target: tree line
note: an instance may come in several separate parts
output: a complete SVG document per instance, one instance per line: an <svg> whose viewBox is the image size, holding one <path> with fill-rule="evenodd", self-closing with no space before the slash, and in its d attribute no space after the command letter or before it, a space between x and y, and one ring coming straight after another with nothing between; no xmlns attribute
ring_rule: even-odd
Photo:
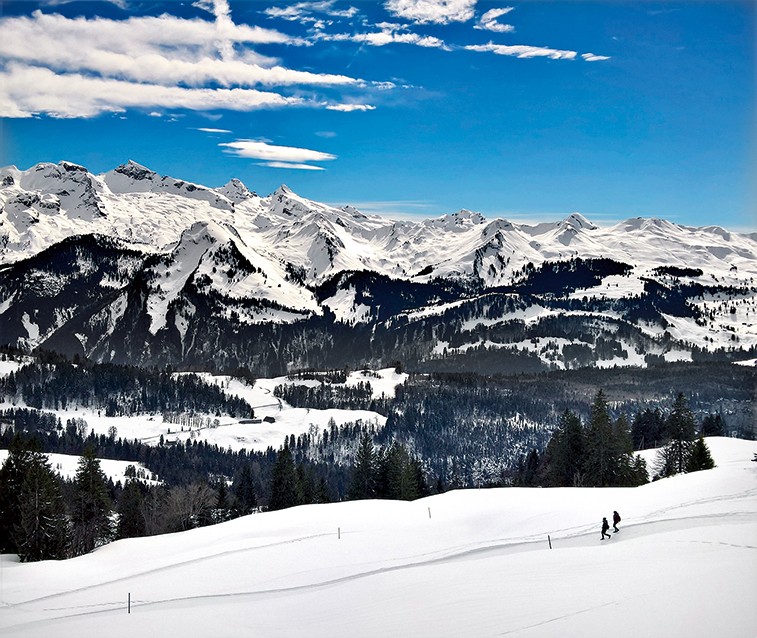
<svg viewBox="0 0 757 638"><path fill-rule="evenodd" d="M630 487L647 483L649 474L645 460L635 452L634 440L643 441L650 423L657 429L656 434L662 446L659 450L652 469L654 480L678 473L691 472L715 467L703 436L722 435L722 428L715 427L723 420L717 415L707 415L699 426L682 393L678 394L669 413L664 416L660 410L637 412L631 427L624 414L613 420L605 394L600 390L595 396L589 419L585 422L573 412L566 410L543 452L533 449L520 460L512 484L522 486L580 487Z"/></svg>

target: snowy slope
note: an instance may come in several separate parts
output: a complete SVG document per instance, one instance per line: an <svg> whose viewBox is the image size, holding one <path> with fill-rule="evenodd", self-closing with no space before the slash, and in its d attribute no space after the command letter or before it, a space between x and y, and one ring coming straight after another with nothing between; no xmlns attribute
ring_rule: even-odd
<svg viewBox="0 0 757 638"><path fill-rule="evenodd" d="M107 478L111 479L114 483L120 481L123 485L127 480L126 471L129 466L133 466L137 472L143 472L146 478L139 478L145 484L156 484L160 481L151 471L138 461L125 461L109 459L100 459L100 467ZM54 471L67 480L74 480L81 456L53 453L45 453ZM0 450L0 466L4 463L8 455L8 450Z"/></svg>
<svg viewBox="0 0 757 638"><path fill-rule="evenodd" d="M638 488L578 489L507 489L456 491L413 502L366 501L301 507L279 512L253 515L217 526L158 537L120 541L70 561L21 564L8 554L1 559L0 626L3 636L226 636L257 635L269 637L308 635L312 637L361 636L481 637L620 636L752 637L757 619L757 548L757 464L750 460L757 449L756 442L709 438L717 469L663 480ZM623 516L620 532L608 541L599 541L599 521L615 509ZM125 608L131 593L131 615Z"/></svg>
<svg viewBox="0 0 757 638"><path fill-rule="evenodd" d="M185 443L188 439L219 446L224 449L264 451L270 447L276 450L283 445L285 438L315 432L319 435L328 428L331 420L339 426L345 423L360 421L380 429L386 424L386 417L374 411L364 410L296 408L274 396L273 391L277 385L289 383L319 383L293 380L285 378L257 379L253 386L231 376L200 373L204 381L218 385L227 395L243 398L255 409L255 421L225 416L217 418L213 414L197 415L201 420L191 426L166 421L161 414L146 414L131 416L106 416L99 410L79 406L74 409L53 411L64 423L70 419L85 419L90 431L97 435L106 435L115 427L117 437L127 440L136 440L149 445L158 445L162 435L164 442ZM347 385L369 382L376 398L393 396L395 386L403 383L408 375L396 373L392 368L374 372L362 371L352 372L347 379ZM18 368L14 362L1 362L0 376ZM25 406L22 401L15 405L0 402L0 411ZM0 462L4 459L0 450Z"/></svg>

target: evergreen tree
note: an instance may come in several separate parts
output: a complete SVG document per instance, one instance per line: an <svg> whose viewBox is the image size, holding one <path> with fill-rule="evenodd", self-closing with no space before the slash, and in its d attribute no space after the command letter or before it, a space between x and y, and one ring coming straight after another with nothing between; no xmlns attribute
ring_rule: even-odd
<svg viewBox="0 0 757 638"><path fill-rule="evenodd" d="M143 498L141 489L138 481L134 480L129 480L123 490L119 502L118 510L119 516L117 536L119 539L134 537L140 537L146 535L146 523L143 511Z"/></svg>
<svg viewBox="0 0 757 638"><path fill-rule="evenodd" d="M615 466L617 448L613 435L613 428L606 399L601 389L597 394L591 408L591 415L587 430L586 443L585 469L587 486L603 487L612 485L615 473Z"/></svg>
<svg viewBox="0 0 757 638"><path fill-rule="evenodd" d="M553 486L582 486L584 478L583 470L586 445L586 436L580 418L567 409L562 416L558 429L554 432L545 452L545 471L547 484Z"/></svg>
<svg viewBox="0 0 757 638"><path fill-rule="evenodd" d="M301 490L294 461L289 447L286 443L278 454L272 471L271 488L271 495L269 503L269 510L278 510L302 504Z"/></svg>
<svg viewBox="0 0 757 638"><path fill-rule="evenodd" d="M526 457L523 466L523 470L519 478L518 485L525 487L533 487L539 485L540 482L539 477L540 457L536 449L532 449Z"/></svg>
<svg viewBox="0 0 757 638"><path fill-rule="evenodd" d="M355 460L350 479L348 491L348 498L354 500L374 498L377 494L376 488L377 476L378 472L377 455L369 432L364 431L362 432Z"/></svg>
<svg viewBox="0 0 757 638"><path fill-rule="evenodd" d="M50 466L46 456L39 452L31 452L19 499L20 505L19 509L20 517L15 529L17 551L21 561L26 562L66 558L68 550L68 522L63 501L59 480Z"/></svg>
<svg viewBox="0 0 757 638"><path fill-rule="evenodd" d="M79 462L75 479L75 496L72 515L73 527L73 551L75 555L88 553L101 544L110 540L111 534L110 517L111 505L107 484L107 480L91 447L87 447Z"/></svg>
<svg viewBox="0 0 757 638"><path fill-rule="evenodd" d="M665 427L665 420L659 408L647 409L642 412L637 412L633 420L631 431L632 441L634 450L640 450L654 447L663 440Z"/></svg>
<svg viewBox="0 0 757 638"><path fill-rule="evenodd" d="M715 464L708 447L702 436L700 436L695 442L692 447L690 455L688 459L686 471L691 472L715 468Z"/></svg>
<svg viewBox="0 0 757 638"><path fill-rule="evenodd" d="M16 529L21 519L21 493L25 478L31 467L33 449L16 433L9 446L9 453L5 462L0 469L0 553L17 553L16 534Z"/></svg>
<svg viewBox="0 0 757 638"><path fill-rule="evenodd" d="M704 417L701 426L701 432L702 436L725 436L726 430L725 422L720 413L716 414L709 414Z"/></svg>
<svg viewBox="0 0 757 638"><path fill-rule="evenodd" d="M658 474L663 477L685 472L687 467L695 435L696 424L694 416L690 409L683 394L679 393L675 401L671 412L666 421L666 427L669 438L668 442L658 455Z"/></svg>
<svg viewBox="0 0 757 638"><path fill-rule="evenodd" d="M613 425L612 434L613 456L613 469L612 473L613 477L610 484L614 486L635 486L635 478L633 448L630 431L627 420L624 415L620 415Z"/></svg>
<svg viewBox="0 0 757 638"><path fill-rule="evenodd" d="M395 441L386 449L382 449L378 455L378 468L376 486L376 497L398 500L414 500L428 494L428 488L420 462L410 455L406 447Z"/></svg>
<svg viewBox="0 0 757 638"><path fill-rule="evenodd" d="M232 490L235 500L235 511L238 516L246 515L252 513L257 506L257 502L251 469L249 463L245 462L236 477L232 486Z"/></svg>

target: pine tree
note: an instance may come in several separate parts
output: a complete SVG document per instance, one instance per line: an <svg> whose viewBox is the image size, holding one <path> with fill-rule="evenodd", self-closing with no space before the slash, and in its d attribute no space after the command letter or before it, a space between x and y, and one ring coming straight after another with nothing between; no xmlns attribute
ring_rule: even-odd
<svg viewBox="0 0 757 638"><path fill-rule="evenodd" d="M579 417L567 409L562 416L558 428L553 434L548 444L545 452L546 480L548 485L565 487L572 486L579 487L583 484L584 476L583 470L586 445L586 436Z"/></svg>
<svg viewBox="0 0 757 638"><path fill-rule="evenodd" d="M302 504L302 498L295 464L289 447L286 443L278 454L272 471L271 488L271 496L269 502L269 510L278 510Z"/></svg>
<svg viewBox="0 0 757 638"><path fill-rule="evenodd" d="M112 534L110 520L111 504L107 486L107 480L91 447L87 447L79 462L75 479L75 497L72 514L73 526L73 551L75 555L88 553L101 544L110 540Z"/></svg>
<svg viewBox="0 0 757 638"><path fill-rule="evenodd" d="M668 442L658 455L658 474L663 477L685 472L687 467L695 434L696 424L694 416L690 409L683 394L679 393L675 401L671 412L666 421L666 427L669 438Z"/></svg>
<svg viewBox="0 0 757 638"><path fill-rule="evenodd" d="M377 475L378 471L377 456L370 433L364 431L361 436L355 460L350 479L348 491L348 498L354 500L374 498L377 494Z"/></svg>
<svg viewBox="0 0 757 638"><path fill-rule="evenodd" d="M232 486L232 491L235 498L235 513L240 516L250 514L257 506L257 502L251 469L249 463L245 461Z"/></svg>
<svg viewBox="0 0 757 638"><path fill-rule="evenodd" d="M68 524L59 481L49 464L46 456L39 452L31 452L20 495L19 520L15 529L15 536L18 555L21 561L26 562L66 558L68 551Z"/></svg>
<svg viewBox="0 0 757 638"><path fill-rule="evenodd" d="M653 410L647 409L642 412L638 412L634 417L631 430L632 441L634 450L638 450L655 447L657 443L662 441L664 436L665 421L659 408Z"/></svg>
<svg viewBox="0 0 757 638"><path fill-rule="evenodd" d="M691 472L715 468L715 464L708 447L701 435L695 442L692 447L690 455L688 459L686 471Z"/></svg>
<svg viewBox="0 0 757 638"><path fill-rule="evenodd" d="M16 535L15 531L21 520L21 493L25 478L31 466L33 450L23 441L19 435L15 434L10 444L8 457L0 469L0 553L17 553Z"/></svg>
<svg viewBox="0 0 757 638"><path fill-rule="evenodd" d="M146 535L146 523L143 511L143 497L139 483L135 480L131 480L127 482L120 499L118 509L119 516L117 537L121 539L133 537L140 537Z"/></svg>
<svg viewBox="0 0 757 638"><path fill-rule="evenodd" d="M706 437L711 436L725 436L726 429L725 422L720 413L716 414L709 414L704 417L701 426L701 434Z"/></svg>
<svg viewBox="0 0 757 638"><path fill-rule="evenodd" d="M606 399L601 389L596 396L591 409L591 415L587 430L585 463L586 485L599 487L610 486L613 481L615 472L616 446L613 435L613 428Z"/></svg>

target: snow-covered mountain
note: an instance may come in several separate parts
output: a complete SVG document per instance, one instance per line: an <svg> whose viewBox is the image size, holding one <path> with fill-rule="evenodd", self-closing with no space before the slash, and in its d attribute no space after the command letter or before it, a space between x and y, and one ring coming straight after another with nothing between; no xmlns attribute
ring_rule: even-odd
<svg viewBox="0 0 757 638"><path fill-rule="evenodd" d="M690 359L694 349L752 351L757 345L755 290L757 240L718 227L692 228L657 219L633 219L602 229L576 212L560 222L531 225L486 218L467 210L433 219L398 221L307 200L283 186L267 197L260 197L236 179L216 189L164 176L131 161L100 176L69 162L43 163L26 170L0 168L0 326L5 341L31 347L43 345L106 359L176 362L192 356L211 357L218 363L248 365L277 358L279 369L300 365L370 361L378 364L390 357L415 361L464 356L486 349L521 353L538 365L562 367L584 363L643 363L650 356ZM351 341L367 327L373 334L349 343L350 357L326 357L348 327ZM597 336L615 343L601 357L564 346L587 346L595 352ZM296 339L309 329L318 341L319 361ZM267 340L257 348L231 344L238 337ZM597 324L593 341L587 338L591 324ZM296 332L281 326L297 324Z"/></svg>

